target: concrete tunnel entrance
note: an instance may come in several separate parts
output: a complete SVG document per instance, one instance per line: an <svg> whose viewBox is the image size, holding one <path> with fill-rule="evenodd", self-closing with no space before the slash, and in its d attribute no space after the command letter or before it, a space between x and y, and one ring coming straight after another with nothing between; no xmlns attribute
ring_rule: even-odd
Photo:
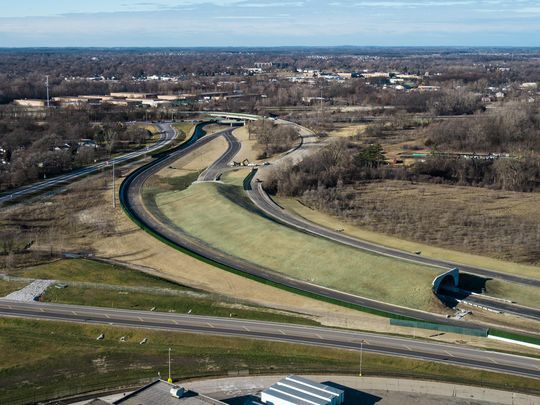
<svg viewBox="0 0 540 405"><path fill-rule="evenodd" d="M444 289L448 287L452 290L453 289L459 289L459 268L454 268L438 276L433 280L432 285L432 291L437 295Z"/></svg>

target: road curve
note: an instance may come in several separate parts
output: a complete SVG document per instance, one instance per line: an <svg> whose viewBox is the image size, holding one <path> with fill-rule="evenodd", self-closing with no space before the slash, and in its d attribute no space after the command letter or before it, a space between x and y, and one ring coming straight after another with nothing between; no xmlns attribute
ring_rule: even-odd
<svg viewBox="0 0 540 405"><path fill-rule="evenodd" d="M462 320L448 319L442 315L402 307L354 295L304 281L291 278L286 275L230 255L216 249L190 235L174 224L158 210L148 207L143 200L143 186L150 177L179 158L193 152L200 147L220 136L224 136L229 143L228 149L218 160L219 164L213 167L226 165L226 160L233 157L235 139L230 129L223 131L194 140L183 147L132 172L125 179L120 188L120 201L125 211L139 226L159 239L170 245L212 265L252 278L265 283L270 282L294 291L326 299L332 302L359 307L367 308L371 311L379 311L404 317L468 328L486 330L485 325L477 324ZM212 175L208 175L208 179L212 179Z"/></svg>
<svg viewBox="0 0 540 405"><path fill-rule="evenodd" d="M293 228L321 237L362 250L416 263L440 268L446 270L458 267L460 271L491 279L495 279L532 286L540 287L540 278L530 278L462 264L449 261L434 259L380 245L356 238L319 225L299 216L287 211L275 203L264 190L260 172L268 169L263 168L252 178L251 189L248 194L253 203L263 212L278 222ZM313 147L314 142L304 142L300 148L292 153L297 156L290 155L286 158L297 162ZM304 139L312 138L312 134Z"/></svg>
<svg viewBox="0 0 540 405"><path fill-rule="evenodd" d="M146 328L154 330L160 330L218 335L330 347L353 350L360 350L361 346L364 351L462 366L540 379L540 359L466 347L452 344L434 342L423 340L328 328L214 317L116 309L36 302L28 303L4 300L0 299L0 316L29 318L34 319L65 321L90 324L105 324L126 327Z"/></svg>
<svg viewBox="0 0 540 405"><path fill-rule="evenodd" d="M259 209L278 222L301 231L305 232L362 250L402 260L413 262L418 264L441 268L444 271L457 267L463 272L480 276L492 279L497 279L531 286L540 287L540 279L528 278L460 264L426 257L376 244L349 236L314 223L291 213L276 204L264 190L262 185L259 181L258 175L253 177L251 190L247 191L249 196L252 201Z"/></svg>
<svg viewBox="0 0 540 405"><path fill-rule="evenodd" d="M132 160L143 156L147 154L158 150L171 143L177 136L176 130L169 124L160 123L156 124L161 132L160 139L150 147L141 149L136 151L125 154L110 160L109 164L106 162L102 162L71 171L67 173L45 180L41 181L9 191L0 194L0 205L7 202L17 200L21 198L36 194L60 185L67 184L79 179L84 176L98 172L106 168L111 167L113 161L115 165L120 165Z"/></svg>
<svg viewBox="0 0 540 405"><path fill-rule="evenodd" d="M240 142L236 139L232 133L233 130L228 130L223 132L223 135L227 142L228 147L226 151L218 160L213 163L199 176L198 180L199 182L214 181L218 180L224 170L228 167L227 165L232 159L240 150L241 146Z"/></svg>

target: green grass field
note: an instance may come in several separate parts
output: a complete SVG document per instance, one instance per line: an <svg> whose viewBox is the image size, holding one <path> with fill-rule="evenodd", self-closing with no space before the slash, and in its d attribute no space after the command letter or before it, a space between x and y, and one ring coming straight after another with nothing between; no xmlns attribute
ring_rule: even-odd
<svg viewBox="0 0 540 405"><path fill-rule="evenodd" d="M17 282L0 280L0 297L3 297L13 292L23 288L23 287L27 285L27 283L21 282Z"/></svg>
<svg viewBox="0 0 540 405"><path fill-rule="evenodd" d="M187 291L182 294L174 295L127 291L112 291L104 289L74 287L70 286L64 289L48 288L42 299L47 302L83 305L90 306L101 306L139 310L149 310L154 307L156 311L166 312L185 313L190 312L194 315L204 315L250 319L311 325L319 325L319 323L303 317L281 311L274 311L259 307L249 306L239 302L234 302L221 297Z"/></svg>
<svg viewBox="0 0 540 405"><path fill-rule="evenodd" d="M509 282L506 282L498 280L489 280L486 284L486 294L493 297L508 299L522 305L540 308L540 289L530 286L526 286Z"/></svg>
<svg viewBox="0 0 540 405"><path fill-rule="evenodd" d="M219 376L247 369L250 374L294 373L329 373L356 374L358 370L358 353L342 350L241 339L96 325L82 325L59 322L0 318L0 382L0 403L21 404L97 390L139 384L156 378L158 371L166 379L168 347L172 348L172 369L175 380L203 376ZM438 364L364 353L363 375L381 375L436 380L477 385L540 394L538 380L529 379ZM138 343L145 337L149 340L143 346ZM95 340L102 333L106 336L103 340ZM119 342L122 336L126 336L126 342Z"/></svg>
<svg viewBox="0 0 540 405"><path fill-rule="evenodd" d="M89 282L96 283L117 285L180 289L186 288L175 283L135 270L124 267L96 261L84 259L64 259L29 268L10 270L9 274L14 276L41 279L51 279L65 281Z"/></svg>
<svg viewBox="0 0 540 405"><path fill-rule="evenodd" d="M311 208L296 198L276 197L276 201L286 209L313 222L332 229L344 229L344 233L367 241L410 252L421 251L423 256L447 260L469 265L487 268L502 272L518 274L528 277L538 278L540 273L538 266L500 260L490 257L473 254L409 240L370 230L365 227L355 226L353 219L340 217L318 210ZM422 185L428 188L435 187L439 190L445 188L435 185ZM445 201L448 196L439 196L440 200ZM523 205L516 201L513 206L518 207ZM463 187L456 190L463 192ZM492 192L489 190L482 190L482 192ZM531 205L524 206L525 210ZM504 207L499 211L504 212ZM450 187L450 191L456 188ZM383 187L381 193L385 192ZM407 195L401 198L408 198ZM497 201L505 200L501 198Z"/></svg>
<svg viewBox="0 0 540 405"><path fill-rule="evenodd" d="M431 282L440 270L363 252L323 239L289 229L261 216L244 193L239 179L234 179L234 184L195 184L183 191L174 191L158 194L156 198L157 204L172 221L195 237L222 251L293 277L344 291L403 306L432 311L437 305L431 290Z"/></svg>

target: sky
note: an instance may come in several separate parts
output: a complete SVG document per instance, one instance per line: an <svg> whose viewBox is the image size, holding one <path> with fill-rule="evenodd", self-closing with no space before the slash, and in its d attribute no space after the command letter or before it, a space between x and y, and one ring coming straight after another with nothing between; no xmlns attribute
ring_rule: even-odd
<svg viewBox="0 0 540 405"><path fill-rule="evenodd" d="M0 0L0 47L121 47L282 46L518 46L540 46L540 0L338 0L334 1L306 0L147 0L141 1L113 0Z"/></svg>

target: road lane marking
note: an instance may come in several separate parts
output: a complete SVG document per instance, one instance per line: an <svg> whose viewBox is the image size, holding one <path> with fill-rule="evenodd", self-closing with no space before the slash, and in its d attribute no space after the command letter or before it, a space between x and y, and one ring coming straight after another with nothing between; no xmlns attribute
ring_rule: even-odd
<svg viewBox="0 0 540 405"><path fill-rule="evenodd" d="M444 352L450 357L454 357L450 352L446 351Z"/></svg>
<svg viewBox="0 0 540 405"><path fill-rule="evenodd" d="M143 318L139 317L137 317L140 322L144 322Z"/></svg>
<svg viewBox="0 0 540 405"><path fill-rule="evenodd" d="M207 325L211 328L215 328L211 323L207 323Z"/></svg>
<svg viewBox="0 0 540 405"><path fill-rule="evenodd" d="M279 332L283 335L287 335L286 334L284 331L280 330L277 331Z"/></svg>
<svg viewBox="0 0 540 405"><path fill-rule="evenodd" d="M245 329L245 331L250 332L250 330L245 326L243 326L243 329Z"/></svg>
<svg viewBox="0 0 540 405"><path fill-rule="evenodd" d="M319 334L315 334L320 340L324 340L324 338Z"/></svg>

